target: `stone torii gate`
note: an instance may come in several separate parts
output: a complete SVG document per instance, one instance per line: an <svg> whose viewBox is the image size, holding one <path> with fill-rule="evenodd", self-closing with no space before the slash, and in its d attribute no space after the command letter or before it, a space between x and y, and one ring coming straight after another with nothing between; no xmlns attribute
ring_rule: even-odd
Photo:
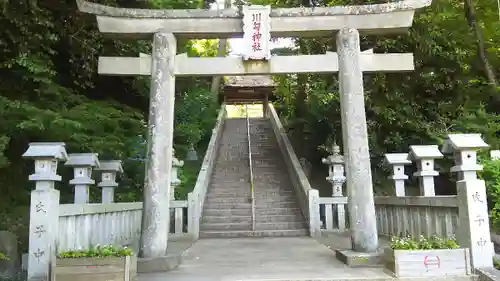
<svg viewBox="0 0 500 281"><path fill-rule="evenodd" d="M306 8L272 9L267 6L244 6L241 12L237 9L211 10L155 10L116 8L92 3L82 0L77 0L79 11L96 15L100 33L117 37L154 38L152 56L126 57L99 57L99 73L105 75L151 75L148 151L144 195L143 223L141 237L141 257L160 257L166 254L169 219L169 184L171 175L175 80L175 76L224 76L290 74L295 73L330 73L339 72L343 137L351 227L352 251L371 254L378 250L378 238L376 224L363 88L363 72L394 72L414 70L413 54L376 54L360 51L360 34L385 34L406 32L412 23L415 10L430 5L432 0L411 0L375 5L345 6ZM176 54L176 36L194 39L242 37L247 41L248 53L243 57L189 57L185 54ZM331 52L317 55L279 56L270 56L268 43L271 36L280 37L303 36L332 36L337 31L337 53ZM258 38L252 31L258 19Z"/></svg>

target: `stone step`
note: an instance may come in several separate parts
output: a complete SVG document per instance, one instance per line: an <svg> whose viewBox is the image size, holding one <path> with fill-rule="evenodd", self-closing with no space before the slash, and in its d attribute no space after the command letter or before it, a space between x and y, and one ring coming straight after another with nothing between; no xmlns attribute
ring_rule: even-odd
<svg viewBox="0 0 500 281"><path fill-rule="evenodd" d="M301 214L296 214L276 215L265 215L257 214L256 212L256 218L255 216L256 222L257 224L266 223L271 223L292 222L298 222L305 223L305 221Z"/></svg>
<svg viewBox="0 0 500 281"><path fill-rule="evenodd" d="M209 207L203 209L203 216L247 216L247 215L251 216L251 208L245 209L239 208L241 209L225 209L207 208ZM302 212L301 212L300 208L296 207L297 208L268 208L264 209L256 208L255 212L256 216L273 215L293 215L302 216Z"/></svg>
<svg viewBox="0 0 500 281"><path fill-rule="evenodd" d="M255 183L254 188L254 195L258 195L262 194L263 196L276 194L285 195L291 195L295 199L294 191L290 188L285 189L283 188L276 187L272 184L267 184L264 186L259 186L260 184ZM250 185L242 185L238 186L225 187L221 186L215 187L209 187L208 194L233 194L238 197L239 195L243 196L250 193Z"/></svg>
<svg viewBox="0 0 500 281"><path fill-rule="evenodd" d="M274 215L267 215L255 214L255 220L257 225L271 223L295 223L295 222L304 224L305 222L303 218L300 214ZM246 215L234 216L221 216L217 215L211 216L203 216L202 223L206 223L210 224L215 223L251 223L252 219L251 213Z"/></svg>
<svg viewBox="0 0 500 281"><path fill-rule="evenodd" d="M215 203L205 204L206 209L207 208L218 209L240 209L251 208L251 203L246 203L232 202L230 203ZM298 203L294 201L289 201L291 202L256 202L255 206L260 209L263 208L292 208L298 206Z"/></svg>
<svg viewBox="0 0 500 281"><path fill-rule="evenodd" d="M247 196L227 197L206 197L205 202L209 204L216 203L244 203L251 202L251 197L252 196L248 195ZM254 198L257 205L260 202L291 202L295 201L295 200L294 196L289 195L285 195L281 196L280 195L270 196L263 196L260 194L255 194Z"/></svg>
<svg viewBox="0 0 500 281"><path fill-rule="evenodd" d="M233 216L251 216L251 208L246 209L242 208L238 209L225 209L211 208L208 206L206 206L203 211L203 216L228 216L226 217Z"/></svg>
<svg viewBox="0 0 500 281"><path fill-rule="evenodd" d="M228 216L214 215L204 215L201 222L210 224L217 223L250 223L251 225L252 218L251 211L246 215L237 215L239 216L233 215Z"/></svg>
<svg viewBox="0 0 500 281"><path fill-rule="evenodd" d="M303 221L282 222L275 222L257 223L256 226L256 230L272 230L293 229L305 229L307 225L305 220L301 220Z"/></svg>
<svg viewBox="0 0 500 281"><path fill-rule="evenodd" d="M200 238L229 238L250 237L291 237L308 236L310 232L306 229L293 229L291 230L284 230L252 231L200 231Z"/></svg>
<svg viewBox="0 0 500 281"><path fill-rule="evenodd" d="M251 209L251 203L237 203L239 202L231 203L212 203L206 202L205 204L205 208L208 209Z"/></svg>
<svg viewBox="0 0 500 281"><path fill-rule="evenodd" d="M247 231L251 230L252 226L251 221L247 221L249 222L233 222L229 223L227 222L211 223L207 223L205 222L200 224L200 231L239 231L243 230Z"/></svg>
<svg viewBox="0 0 500 281"><path fill-rule="evenodd" d="M231 190L213 189L209 189L207 195L207 199L213 197L218 198L222 198L243 197L250 196L250 190ZM268 197L281 196L293 196L294 199L296 194L291 190L272 190L268 191L256 190L256 196L264 198Z"/></svg>

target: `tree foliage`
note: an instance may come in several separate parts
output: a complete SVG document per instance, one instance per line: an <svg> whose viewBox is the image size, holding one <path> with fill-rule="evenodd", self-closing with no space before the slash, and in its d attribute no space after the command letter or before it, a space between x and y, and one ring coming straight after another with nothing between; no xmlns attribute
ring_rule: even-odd
<svg viewBox="0 0 500 281"><path fill-rule="evenodd" d="M464 1L434 1L431 7L418 11L409 33L395 36L377 36L361 37L362 49L374 48L375 53L397 53L414 52L415 71L407 73L378 74L364 74L365 99L371 157L376 179L381 180L387 176L381 165L384 152L407 152L409 145L424 144L439 144L447 133L457 132L466 133L480 133L493 148L498 148L500 129L499 103L500 93L492 82L484 63L485 57L495 73L500 69L499 53L500 23L495 0L475 1L474 19L477 24L473 27L470 23L470 11L464 9ZM299 152L316 164L321 163L318 158L326 153L319 148L333 142L342 143L338 87L338 78L330 75L310 75L284 75L278 78L279 86L277 92L281 115L286 117L287 126L300 142ZM329 38L295 39L295 49L276 50L280 53L315 54L336 50L335 37ZM332 1L315 1L315 6L361 4L373 1L336 0ZM310 6L312 3L298 3L294 1L266 1L274 6ZM479 50L477 33L484 37L483 50ZM450 192L445 189L440 192ZM443 169L444 174L449 170Z"/></svg>
<svg viewBox="0 0 500 281"><path fill-rule="evenodd" d="M97 74L98 56L137 56L151 51L151 40L115 40L103 37L98 31L95 16L79 13L75 1L29 0L3 1L0 17L0 147L0 229L7 228L14 231L26 228L26 208L33 185L28 182L28 175L34 171L32 161L23 160L21 156L30 142L45 141L61 141L66 143L68 153L97 152L100 159L119 159L124 161L125 169L117 196L122 201L141 200L144 169L145 143L149 102L149 77L134 78L101 76ZM210 93L210 79L192 78L177 78L176 85L176 113L174 141L178 157L182 158L189 145L197 146L211 131L216 114ZM212 1L190 0L129 0L104 0L92 2L119 7L160 8L197 8L209 5ZM180 41L179 52L186 52L191 56L214 56L217 51L216 41L211 40ZM72 170L61 166L59 172L64 178L58 187L61 192L62 202L72 201L73 193L68 183L72 176ZM101 191L97 187L90 193L98 198Z"/></svg>

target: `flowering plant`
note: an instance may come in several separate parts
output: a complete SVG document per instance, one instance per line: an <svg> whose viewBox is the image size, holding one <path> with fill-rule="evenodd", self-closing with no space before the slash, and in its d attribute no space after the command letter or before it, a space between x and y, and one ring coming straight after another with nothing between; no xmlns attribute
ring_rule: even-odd
<svg viewBox="0 0 500 281"><path fill-rule="evenodd" d="M102 246L98 245L97 246L84 250L74 250L63 252L58 254L58 258L71 258L94 257L115 257L132 256L134 251L126 247L116 247L112 245L106 245Z"/></svg>
<svg viewBox="0 0 500 281"><path fill-rule="evenodd" d="M3 253L1 251L0 253L0 260L9 260L9 257Z"/></svg>
<svg viewBox="0 0 500 281"><path fill-rule="evenodd" d="M391 249L398 250L420 250L443 249L455 249L459 248L457 241L454 237L446 238L441 238L434 235L428 238L421 235L416 239L408 235L409 236L402 236L400 237L394 236L391 238L390 245Z"/></svg>

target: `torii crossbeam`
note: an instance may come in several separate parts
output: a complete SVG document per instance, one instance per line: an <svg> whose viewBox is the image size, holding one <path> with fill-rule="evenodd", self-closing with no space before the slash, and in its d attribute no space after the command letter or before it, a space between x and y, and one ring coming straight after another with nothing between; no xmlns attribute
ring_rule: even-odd
<svg viewBox="0 0 500 281"><path fill-rule="evenodd" d="M280 8L271 10L271 35L277 37L310 36L331 36L334 32L346 27L354 28L365 34L384 34L405 32L412 24L414 14L416 10L430 5L432 0L407 0L382 4L304 8ZM77 0L79 11L96 15L100 32L117 36L147 37L161 30L179 36L185 36L191 38L231 38L243 36L242 15L239 9L206 10L200 9L178 10L155 10L118 8L101 5L82 0Z"/></svg>

